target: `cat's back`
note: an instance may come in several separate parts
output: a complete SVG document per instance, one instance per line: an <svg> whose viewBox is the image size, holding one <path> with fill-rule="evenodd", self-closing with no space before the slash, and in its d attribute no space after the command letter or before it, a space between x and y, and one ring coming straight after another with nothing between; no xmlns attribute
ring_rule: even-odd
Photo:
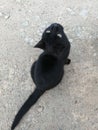
<svg viewBox="0 0 98 130"><path fill-rule="evenodd" d="M59 61L59 59L55 56L48 53L44 53L41 55L40 56L36 64L35 71L35 75L36 83L39 84L44 84L48 83L48 86L55 86L61 79L63 75L63 65L61 61Z"/></svg>
<svg viewBox="0 0 98 130"><path fill-rule="evenodd" d="M37 62L37 66L41 71L45 72L49 72L55 70L57 68L62 68L62 61L59 61L61 60L56 57L56 56L49 53L45 53L41 54Z"/></svg>

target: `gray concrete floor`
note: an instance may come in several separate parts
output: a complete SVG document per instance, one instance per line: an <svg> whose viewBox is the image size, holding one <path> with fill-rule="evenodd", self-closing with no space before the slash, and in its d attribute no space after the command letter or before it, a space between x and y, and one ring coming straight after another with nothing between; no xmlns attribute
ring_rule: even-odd
<svg viewBox="0 0 98 130"><path fill-rule="evenodd" d="M35 106L30 109L16 129L17 130L98 130L98 0L81 0L42 0L0 0L0 130L9 130L13 119L18 110L23 103L34 89L35 86L30 76L30 68L32 64L42 51L38 49L34 49L33 47L39 40L43 31L46 27L52 23L56 22L61 23L64 27L67 35L70 40L71 44L71 52L70 57L72 61L70 65L65 67L65 74L62 81L56 88L49 91L44 94L36 104Z"/></svg>

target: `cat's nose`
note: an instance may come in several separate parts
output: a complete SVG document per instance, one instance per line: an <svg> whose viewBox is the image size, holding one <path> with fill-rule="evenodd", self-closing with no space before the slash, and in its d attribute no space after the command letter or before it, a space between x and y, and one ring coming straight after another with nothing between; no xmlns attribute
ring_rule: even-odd
<svg viewBox="0 0 98 130"><path fill-rule="evenodd" d="M55 23L53 24L51 29L53 30L51 31L57 32L59 28L58 29L58 25L59 24Z"/></svg>
<svg viewBox="0 0 98 130"><path fill-rule="evenodd" d="M53 26L56 27L59 25L56 23L54 23Z"/></svg>

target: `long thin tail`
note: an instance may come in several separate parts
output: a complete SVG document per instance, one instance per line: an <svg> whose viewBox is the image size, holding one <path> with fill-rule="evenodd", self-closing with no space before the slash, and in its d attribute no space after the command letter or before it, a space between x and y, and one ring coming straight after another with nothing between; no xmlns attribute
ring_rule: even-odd
<svg viewBox="0 0 98 130"><path fill-rule="evenodd" d="M15 130L14 129L19 123L22 118L31 107L33 105L34 105L39 98L39 97L45 92L41 90L36 88L34 91L25 102L16 115L12 125L11 128L11 130Z"/></svg>

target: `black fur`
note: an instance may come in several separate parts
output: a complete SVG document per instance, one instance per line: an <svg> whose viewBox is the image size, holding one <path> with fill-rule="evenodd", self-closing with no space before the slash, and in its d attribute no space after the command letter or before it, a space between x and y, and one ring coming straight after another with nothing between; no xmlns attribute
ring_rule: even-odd
<svg viewBox="0 0 98 130"><path fill-rule="evenodd" d="M35 90L34 91L29 97L22 107L20 109L16 115L12 125L11 130L13 130L18 124L26 112L30 109L32 105L34 105L39 98L45 91L50 89L56 86L61 80L63 76L64 72L64 64L68 64L70 63L70 59L68 59L69 54L70 50L70 44L67 37L66 36L64 32L63 28L60 24L56 24L56 23L48 27L44 32L42 36L42 38L39 43L34 47L37 47L43 49L44 51L39 57L37 61L36 60L32 66L31 71L31 76L36 86Z"/></svg>

